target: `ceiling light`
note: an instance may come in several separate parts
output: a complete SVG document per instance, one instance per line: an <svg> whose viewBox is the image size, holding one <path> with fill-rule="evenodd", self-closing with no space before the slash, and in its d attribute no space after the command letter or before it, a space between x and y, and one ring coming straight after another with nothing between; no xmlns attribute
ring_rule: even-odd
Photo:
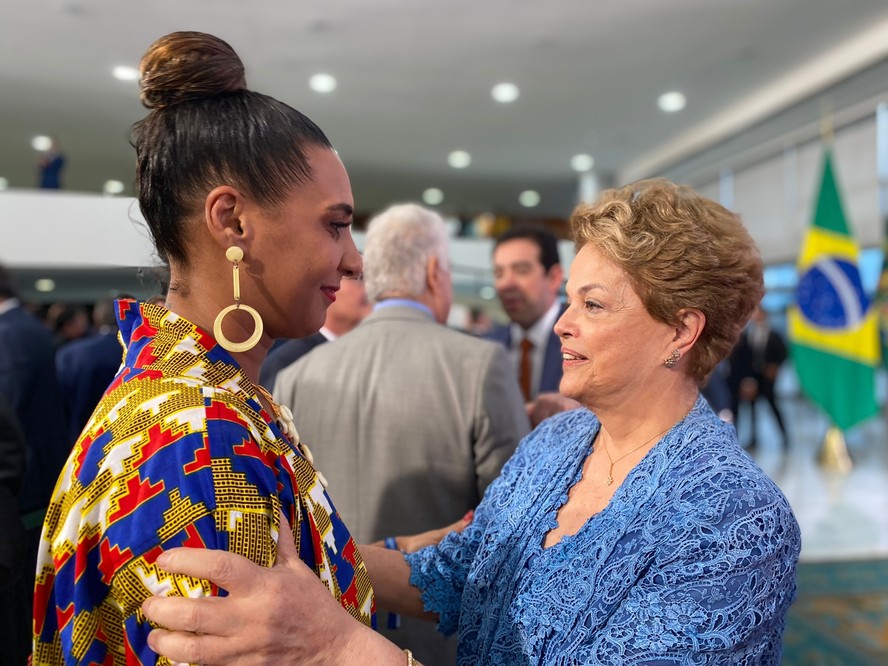
<svg viewBox="0 0 888 666"><path fill-rule="evenodd" d="M114 195L122 193L124 190L124 186L123 182L116 180L109 180L104 183L103 188L103 192L107 195Z"/></svg>
<svg viewBox="0 0 888 666"><path fill-rule="evenodd" d="M309 80L309 85L312 90L319 93L331 93L337 86L337 81L332 75L321 73L319 73L312 76Z"/></svg>
<svg viewBox="0 0 888 666"><path fill-rule="evenodd" d="M470 154L463 150L455 150L448 155L448 162L451 167L459 169L468 167L471 163L472 158Z"/></svg>
<svg viewBox="0 0 888 666"><path fill-rule="evenodd" d="M32 138L31 144L32 148L37 151L42 152L48 151L52 146L52 140L50 137L43 135L39 135Z"/></svg>
<svg viewBox="0 0 888 666"><path fill-rule="evenodd" d="M35 285L35 289L40 292L50 292L54 291L56 285L54 280L47 278L36 280Z"/></svg>
<svg viewBox="0 0 888 666"><path fill-rule="evenodd" d="M518 198L520 204L525 207L530 208L537 206L540 202L540 197L539 193L533 190L526 190L521 192Z"/></svg>
<svg viewBox="0 0 888 666"><path fill-rule="evenodd" d="M438 188L428 188L423 192L422 199L426 204L434 206L440 204L444 199L444 195L442 190Z"/></svg>
<svg viewBox="0 0 888 666"><path fill-rule="evenodd" d="M494 100L501 103L511 103L518 99L520 92L517 86L511 83L499 83L492 88L491 93Z"/></svg>
<svg viewBox="0 0 888 666"><path fill-rule="evenodd" d="M594 158L588 154L577 154L572 157L570 161L571 168L575 171L580 172L586 172L591 170L594 165Z"/></svg>
<svg viewBox="0 0 888 666"><path fill-rule="evenodd" d="M658 99L658 105L661 110L665 112L676 112L682 110L686 105L686 98L681 92L668 92L661 95Z"/></svg>
<svg viewBox="0 0 888 666"><path fill-rule="evenodd" d="M9 184L7 179L4 177L0 177L0 191L5 190L7 189Z"/></svg>
<svg viewBox="0 0 888 666"><path fill-rule="evenodd" d="M137 81L140 77L139 72L137 69L127 66L115 66L112 71L113 76L117 79L123 81Z"/></svg>

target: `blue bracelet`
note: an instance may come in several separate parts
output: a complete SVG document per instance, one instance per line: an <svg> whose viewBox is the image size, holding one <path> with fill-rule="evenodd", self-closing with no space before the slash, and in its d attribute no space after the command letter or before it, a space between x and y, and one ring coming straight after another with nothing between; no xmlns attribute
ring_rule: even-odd
<svg viewBox="0 0 888 666"><path fill-rule="evenodd" d="M400 626L400 618L398 614L390 612L387 617L386 628L390 630L397 630ZM389 536L384 539L384 545L386 549L397 551L400 550L397 544L396 538ZM412 655L408 658L412 660Z"/></svg>

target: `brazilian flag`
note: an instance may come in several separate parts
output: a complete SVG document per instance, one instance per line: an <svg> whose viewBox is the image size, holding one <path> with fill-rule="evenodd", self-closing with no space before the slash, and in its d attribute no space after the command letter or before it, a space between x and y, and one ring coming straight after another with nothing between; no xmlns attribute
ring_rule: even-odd
<svg viewBox="0 0 888 666"><path fill-rule="evenodd" d="M798 262L799 282L796 293L796 303L789 311L789 334L793 359L803 390L811 400L825 410L838 428L845 431L879 411L875 398L875 372L881 358L878 316L864 292L858 268L858 246L849 231L833 169L831 152L827 149L824 158L823 172L813 222L805 237Z"/></svg>

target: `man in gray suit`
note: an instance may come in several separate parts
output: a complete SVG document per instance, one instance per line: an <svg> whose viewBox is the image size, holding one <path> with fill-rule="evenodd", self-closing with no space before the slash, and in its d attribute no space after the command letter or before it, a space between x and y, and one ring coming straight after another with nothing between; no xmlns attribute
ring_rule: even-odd
<svg viewBox="0 0 888 666"><path fill-rule="evenodd" d="M360 544L428 530L454 522L478 504L483 493L529 428L518 385L502 346L444 327L453 298L445 224L436 213L413 204L391 207L369 223L364 254L364 275L369 298L376 302L373 312L354 330L335 341L322 346L279 373L274 389L275 399L292 409L300 437L312 445L316 466L326 476L339 513ZM402 617L400 629L386 632L388 613L380 612L378 625L391 640L413 651L419 661L429 664L455 664L455 640L444 641L432 623Z"/></svg>

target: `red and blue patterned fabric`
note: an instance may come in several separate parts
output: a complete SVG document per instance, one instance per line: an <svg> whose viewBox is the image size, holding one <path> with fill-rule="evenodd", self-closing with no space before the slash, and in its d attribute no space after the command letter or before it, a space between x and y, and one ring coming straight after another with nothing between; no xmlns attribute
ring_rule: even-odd
<svg viewBox="0 0 888 666"><path fill-rule="evenodd" d="M276 555L281 510L292 525L298 551L345 609L365 624L373 624L374 599L366 569L355 544L317 478L315 470L281 432L259 402L255 387L230 356L203 330L160 306L120 300L116 306L126 360L77 442L56 487L44 525L38 561L34 611L34 664L165 664L169 661L154 654L145 642L152 627L139 610L142 602L151 595L207 596L225 593L207 581L162 572L154 563L163 550L179 546L227 550L240 554L261 565L272 566Z"/></svg>

